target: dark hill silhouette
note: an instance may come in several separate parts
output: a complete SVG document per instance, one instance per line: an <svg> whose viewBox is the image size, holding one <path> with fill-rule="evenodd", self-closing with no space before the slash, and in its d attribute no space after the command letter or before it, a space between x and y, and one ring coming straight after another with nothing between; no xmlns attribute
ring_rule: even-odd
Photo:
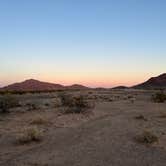
<svg viewBox="0 0 166 166"><path fill-rule="evenodd" d="M79 89L77 90L82 89L80 90L86 89L90 89L88 87L78 84L74 84L70 86L66 86L67 89L71 89L75 90Z"/></svg>
<svg viewBox="0 0 166 166"><path fill-rule="evenodd" d="M117 86L115 87L111 88L113 89L128 89L130 87L124 86Z"/></svg>
<svg viewBox="0 0 166 166"><path fill-rule="evenodd" d="M30 79L19 83L15 83L2 88L1 89L1 90L16 91L36 91L51 90L63 89L64 87L63 85L51 83L46 82L42 82L34 79Z"/></svg>
<svg viewBox="0 0 166 166"><path fill-rule="evenodd" d="M150 79L143 83L133 86L132 88L141 89L147 89L162 88L166 88L166 73L160 75L159 76L150 78Z"/></svg>
<svg viewBox="0 0 166 166"><path fill-rule="evenodd" d="M0 89L1 91L5 90L10 91L44 91L55 90L72 89L86 89L88 88L82 85L75 84L70 86L64 86L60 84L56 84L47 82L43 82L33 79L29 79L22 82L18 83L16 83L12 84L4 87Z"/></svg>

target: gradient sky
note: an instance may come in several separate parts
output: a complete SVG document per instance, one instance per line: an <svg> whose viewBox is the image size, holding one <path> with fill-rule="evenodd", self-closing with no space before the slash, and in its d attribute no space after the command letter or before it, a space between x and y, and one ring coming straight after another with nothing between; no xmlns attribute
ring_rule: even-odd
<svg viewBox="0 0 166 166"><path fill-rule="evenodd" d="M166 71L166 0L0 0L0 86L1 86L31 78L40 79L38 80L66 84L79 83L94 87L101 86L110 87L118 85L133 85L144 81L150 77L158 75Z"/></svg>

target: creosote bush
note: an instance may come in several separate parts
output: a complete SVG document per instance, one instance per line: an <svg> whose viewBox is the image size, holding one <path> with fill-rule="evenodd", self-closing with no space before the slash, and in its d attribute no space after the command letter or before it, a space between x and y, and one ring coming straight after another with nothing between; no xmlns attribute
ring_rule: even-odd
<svg viewBox="0 0 166 166"><path fill-rule="evenodd" d="M158 137L156 135L149 131L144 131L142 134L137 136L136 139L137 142L145 144L151 144L157 142L158 142Z"/></svg>
<svg viewBox="0 0 166 166"><path fill-rule="evenodd" d="M17 139L17 142L20 144L24 144L28 143L41 141L42 135L41 131L37 128L36 127L32 127L30 128L26 128Z"/></svg>
<svg viewBox="0 0 166 166"><path fill-rule="evenodd" d="M63 112L66 113L81 113L85 112L90 109L94 108L94 103L90 102L89 103L85 96L81 95L77 96L73 96L68 94L62 93L64 94L60 94L59 97L61 101L62 105L64 108Z"/></svg>
<svg viewBox="0 0 166 166"><path fill-rule="evenodd" d="M43 125L48 123L48 121L42 117L40 116L39 116L35 118L29 123L32 125Z"/></svg>
<svg viewBox="0 0 166 166"><path fill-rule="evenodd" d="M157 93L153 95L152 96L152 101L156 102L157 103L162 103L166 101L166 94L162 91Z"/></svg>
<svg viewBox="0 0 166 166"><path fill-rule="evenodd" d="M143 116L145 115L140 115L142 114L135 116L134 118L138 120L142 120L147 121L148 119Z"/></svg>
<svg viewBox="0 0 166 166"><path fill-rule="evenodd" d="M66 107L72 107L73 105L73 96L69 94L64 93L60 93L58 97L60 98L62 106L66 106L64 107L68 106Z"/></svg>
<svg viewBox="0 0 166 166"><path fill-rule="evenodd" d="M15 107L19 106L19 102L14 96L10 95L7 94L7 95L2 96L0 99L0 109L2 113L10 112L9 111L9 109Z"/></svg>
<svg viewBox="0 0 166 166"><path fill-rule="evenodd" d="M32 102L28 102L30 103L26 103L26 105L28 109L28 111L31 111L39 109L38 103Z"/></svg>
<svg viewBox="0 0 166 166"><path fill-rule="evenodd" d="M166 118L166 113L163 113L159 116L157 117L161 118Z"/></svg>

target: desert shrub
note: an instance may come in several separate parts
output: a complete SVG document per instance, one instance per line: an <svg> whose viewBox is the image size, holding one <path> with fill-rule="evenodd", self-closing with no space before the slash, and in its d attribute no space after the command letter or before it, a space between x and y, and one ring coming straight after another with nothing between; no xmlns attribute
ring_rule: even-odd
<svg viewBox="0 0 166 166"><path fill-rule="evenodd" d="M91 108L94 108L94 103L90 102L87 102L89 101L85 98L86 97L81 95L77 96L73 96L68 94L62 94L58 97L60 97L63 108L64 107L66 108L62 111L65 113L81 113L85 112Z"/></svg>
<svg viewBox="0 0 166 166"><path fill-rule="evenodd" d="M35 125L40 125L47 124L49 122L42 117L40 116L38 117L37 117L33 119L32 120L30 123L30 124Z"/></svg>
<svg viewBox="0 0 166 166"><path fill-rule="evenodd" d="M147 121L148 119L143 116L145 115L138 115L134 117L134 118L138 120L142 120Z"/></svg>
<svg viewBox="0 0 166 166"><path fill-rule="evenodd" d="M156 135L149 131L144 131L142 134L137 136L136 139L137 142L147 144L152 144L153 143L158 142L158 137Z"/></svg>
<svg viewBox="0 0 166 166"><path fill-rule="evenodd" d="M132 95L128 95L127 97L128 99L132 99L134 97Z"/></svg>
<svg viewBox="0 0 166 166"><path fill-rule="evenodd" d="M60 98L62 106L72 107L73 105L74 100L73 102L73 96L65 93L61 93L57 96Z"/></svg>
<svg viewBox="0 0 166 166"><path fill-rule="evenodd" d="M28 109L28 111L31 111L39 109L38 103L33 102L29 102L27 103L26 104L26 105Z"/></svg>
<svg viewBox="0 0 166 166"><path fill-rule="evenodd" d="M5 95L1 97L0 100L0 108L1 112L5 113L10 111L9 110L9 109L15 107L19 106L19 102L14 96L10 95Z"/></svg>
<svg viewBox="0 0 166 166"><path fill-rule="evenodd" d="M51 105L48 103L43 104L47 107Z"/></svg>
<svg viewBox="0 0 166 166"><path fill-rule="evenodd" d="M37 128L35 127L31 128L33 127L29 128L27 128L21 133L17 139L17 142L21 144L24 144L32 142L36 142L41 141L42 135L41 131Z"/></svg>
<svg viewBox="0 0 166 166"><path fill-rule="evenodd" d="M161 118L166 118L166 113L163 113L159 116L157 117Z"/></svg>
<svg viewBox="0 0 166 166"><path fill-rule="evenodd" d="M157 93L153 95L152 96L152 101L159 103L162 103L166 101L166 94L162 91Z"/></svg>

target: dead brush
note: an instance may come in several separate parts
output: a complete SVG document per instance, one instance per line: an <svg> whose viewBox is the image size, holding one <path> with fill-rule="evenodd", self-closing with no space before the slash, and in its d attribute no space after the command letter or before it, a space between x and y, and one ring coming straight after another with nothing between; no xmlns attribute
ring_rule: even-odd
<svg viewBox="0 0 166 166"><path fill-rule="evenodd" d="M143 131L143 133L139 135L136 136L135 139L138 143L147 144L151 144L157 142L158 142L158 136L157 136L153 133L149 131Z"/></svg>
<svg viewBox="0 0 166 166"><path fill-rule="evenodd" d="M142 120L147 121L148 119L143 116L145 115L138 115L134 117L134 118L138 120Z"/></svg>
<svg viewBox="0 0 166 166"><path fill-rule="evenodd" d="M32 120L30 123L32 125L43 125L48 124L48 121L42 117L41 116L37 116L39 117L36 117L33 119Z"/></svg>
<svg viewBox="0 0 166 166"><path fill-rule="evenodd" d="M151 100L156 103L164 103L166 100L166 94L162 91L157 93L153 95L152 94Z"/></svg>
<svg viewBox="0 0 166 166"><path fill-rule="evenodd" d="M42 136L42 132L36 127L29 127L31 128L27 128L23 130L21 134L17 137L17 143L20 144L25 144L33 142L37 142L41 141Z"/></svg>
<svg viewBox="0 0 166 166"><path fill-rule="evenodd" d="M157 117L161 118L166 118L166 113L161 113L162 114Z"/></svg>
<svg viewBox="0 0 166 166"><path fill-rule="evenodd" d="M87 98L86 97L82 95L74 96L67 94L62 94L58 97L60 97L61 102L64 109L62 109L63 111L61 112L66 113L83 113L88 111L89 110L93 109L95 106L94 102L91 101L91 102L87 100Z"/></svg>
<svg viewBox="0 0 166 166"><path fill-rule="evenodd" d="M0 110L2 113L6 113L9 112L10 108L12 108L20 106L19 103L19 102L16 97L13 96L9 94L8 94L4 95L4 96L0 98Z"/></svg>

